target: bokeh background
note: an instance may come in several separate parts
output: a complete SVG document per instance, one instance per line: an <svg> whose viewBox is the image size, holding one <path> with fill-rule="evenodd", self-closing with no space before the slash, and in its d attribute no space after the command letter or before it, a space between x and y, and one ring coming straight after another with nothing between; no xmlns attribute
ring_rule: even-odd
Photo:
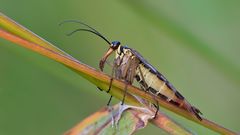
<svg viewBox="0 0 240 135"><path fill-rule="evenodd" d="M81 32L69 37L65 36L66 33L81 26L74 24L67 24L62 27L57 26L61 21L72 19L81 20L94 27L111 40L117 40L137 50L173 83L176 88L194 105L201 109L205 117L235 131L240 132L239 116L240 112L240 60L240 37L240 2L233 0L229 1L221 0L212 1L206 0L193 1L187 0L177 1L134 0L130 1L124 0L120 1L104 0L99 1L89 0L50 0L35 1L31 0L0 0L0 11L7 15L29 29L86 64L98 68L98 61L108 47L102 39L88 33ZM0 38L0 135L57 135L62 134L89 115L106 105L109 97L106 93L98 91L96 87L64 66L49 59L13 44ZM198 134L217 134L209 130L161 108L165 112L185 127ZM151 125L135 134L141 135L148 134L166 134L161 130Z"/></svg>

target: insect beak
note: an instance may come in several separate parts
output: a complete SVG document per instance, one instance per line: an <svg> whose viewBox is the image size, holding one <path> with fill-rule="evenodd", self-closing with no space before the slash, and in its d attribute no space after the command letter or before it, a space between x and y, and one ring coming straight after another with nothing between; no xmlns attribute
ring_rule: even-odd
<svg viewBox="0 0 240 135"><path fill-rule="evenodd" d="M114 50L114 49L110 47L107 51L102 58L99 63L99 67L101 71L103 71L104 65L106 61L106 60L109 56Z"/></svg>

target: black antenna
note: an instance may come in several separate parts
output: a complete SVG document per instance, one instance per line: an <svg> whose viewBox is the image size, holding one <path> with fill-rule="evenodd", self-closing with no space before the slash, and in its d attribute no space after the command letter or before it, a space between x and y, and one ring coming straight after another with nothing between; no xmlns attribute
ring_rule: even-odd
<svg viewBox="0 0 240 135"><path fill-rule="evenodd" d="M82 24L83 25L89 28L90 29L84 29L80 28L75 30L68 34L67 35L69 36L75 33L75 32L82 31L86 31L94 34L100 37L106 41L109 45L111 44L109 40L105 39L107 38L105 37L95 29L88 25L82 22L75 20L67 20L62 22L58 25L60 25L71 22L76 23Z"/></svg>
<svg viewBox="0 0 240 135"><path fill-rule="evenodd" d="M79 28L81 29L77 29L67 34L69 36L70 36L76 32L81 31L86 31L94 34L100 37L106 41L109 45L111 44L104 36L100 34L95 31L94 31L87 29L83 29Z"/></svg>

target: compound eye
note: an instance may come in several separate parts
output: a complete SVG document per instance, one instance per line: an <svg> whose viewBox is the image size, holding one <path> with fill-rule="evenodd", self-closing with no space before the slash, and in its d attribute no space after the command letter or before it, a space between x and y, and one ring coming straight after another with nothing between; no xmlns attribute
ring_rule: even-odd
<svg viewBox="0 0 240 135"><path fill-rule="evenodd" d="M120 43L119 41L113 41L111 45L111 48L116 49L119 47Z"/></svg>

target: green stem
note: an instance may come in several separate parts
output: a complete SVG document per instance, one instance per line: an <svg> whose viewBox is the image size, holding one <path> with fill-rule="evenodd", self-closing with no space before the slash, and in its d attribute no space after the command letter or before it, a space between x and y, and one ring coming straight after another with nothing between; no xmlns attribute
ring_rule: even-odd
<svg viewBox="0 0 240 135"><path fill-rule="evenodd" d="M58 52L56 52L47 48L34 43L30 42L12 34L2 29L0 29L0 37L22 46L33 51L48 57L73 69L82 76L97 86L103 89L103 90L107 90L108 87L110 82L110 77L102 72L100 72L76 60L71 57L62 54ZM200 122L197 118L187 111L172 105L168 102L165 101L160 98L154 98L153 96L129 84L128 89L128 93L126 97L126 102L139 106L139 102L133 97L130 95L135 95L145 99L149 101L149 102L156 103L155 99L159 102L159 105L177 114L208 128L221 134L235 135L236 133L217 124L211 121L204 118ZM112 83L112 89L110 92L110 94L117 98L121 100L122 99L122 95L124 91L125 86L124 82L117 80L114 79Z"/></svg>

